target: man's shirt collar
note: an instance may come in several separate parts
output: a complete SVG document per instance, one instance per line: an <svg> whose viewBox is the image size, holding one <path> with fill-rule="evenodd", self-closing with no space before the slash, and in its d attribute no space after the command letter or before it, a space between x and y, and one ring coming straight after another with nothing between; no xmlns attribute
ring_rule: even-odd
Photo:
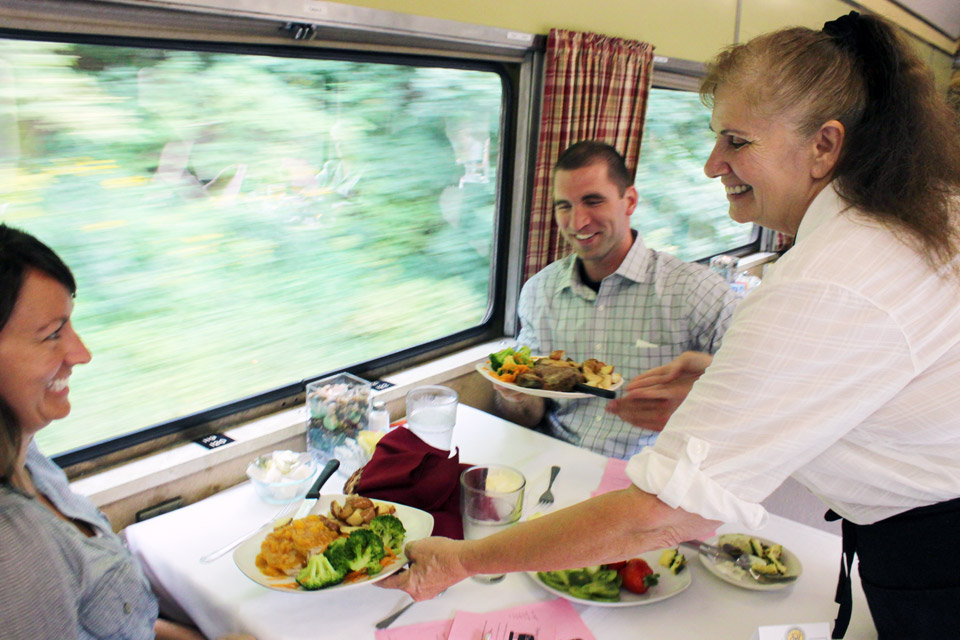
<svg viewBox="0 0 960 640"><path fill-rule="evenodd" d="M645 282L652 281L652 275L649 268L649 263L652 257L652 252L648 251L641 234L633 229L634 241L629 251L615 272L607 278L618 276L634 282ZM579 266L580 258L573 254L566 257L565 277L558 278L556 291L559 292L568 287L579 295L588 299L595 299L597 294L581 280Z"/></svg>

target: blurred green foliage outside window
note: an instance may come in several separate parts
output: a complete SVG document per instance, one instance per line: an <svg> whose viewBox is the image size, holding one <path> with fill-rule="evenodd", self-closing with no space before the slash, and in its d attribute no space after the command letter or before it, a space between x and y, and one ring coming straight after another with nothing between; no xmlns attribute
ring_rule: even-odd
<svg viewBox="0 0 960 640"><path fill-rule="evenodd" d="M350 60L319 60L259 55L0 39L0 220L35 234L59 253L74 271L79 287L74 323L95 357L71 376L72 414L42 430L36 438L46 454L54 455L284 387L305 379L448 336L483 323L491 310L492 254L504 106L503 79L491 70ZM712 144L708 112L693 93L654 89L649 103L637 184L641 202L632 220L650 246L692 261L748 243L753 230L730 222L722 187L701 173Z"/></svg>
<svg viewBox="0 0 960 640"><path fill-rule="evenodd" d="M491 308L491 263L504 96L501 75L489 70L18 40L0 40L0 220L33 233L55 249L75 272L79 287L73 322L93 354L92 363L76 368L70 382L73 414L41 431L36 440L49 456L236 401L478 326Z"/></svg>
<svg viewBox="0 0 960 640"><path fill-rule="evenodd" d="M652 88L648 102L640 158L635 183L640 200L631 220L632 226L641 232L648 246L688 261L698 260L749 244L757 234L756 227L733 222L728 215L728 204L721 181L706 177L703 168L716 140L709 128L710 112L700 101L698 94L694 92Z"/></svg>

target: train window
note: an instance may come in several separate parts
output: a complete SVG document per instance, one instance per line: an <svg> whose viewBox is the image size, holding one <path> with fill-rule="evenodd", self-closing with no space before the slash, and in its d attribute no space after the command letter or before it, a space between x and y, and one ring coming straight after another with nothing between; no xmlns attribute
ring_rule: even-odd
<svg viewBox="0 0 960 640"><path fill-rule="evenodd" d="M709 128L710 111L701 103L697 92L658 88L654 87L649 96L636 183L640 201L632 218L632 225L641 232L647 245L689 261L698 260L749 245L760 236L757 226L734 223L728 216L728 205L721 182L706 177L702 169L713 146L714 138Z"/></svg>
<svg viewBox="0 0 960 640"><path fill-rule="evenodd" d="M284 389L293 394L303 380L474 330L489 322L492 306L493 259L502 140L509 86L502 68L493 64L269 48L249 49L134 41L110 43L2 39L0 43L0 199L3 221L33 233L54 248L74 270L79 286L74 322L93 353L92 363L76 369L71 379L72 415L39 432L37 441L48 456L71 451L226 407Z"/></svg>

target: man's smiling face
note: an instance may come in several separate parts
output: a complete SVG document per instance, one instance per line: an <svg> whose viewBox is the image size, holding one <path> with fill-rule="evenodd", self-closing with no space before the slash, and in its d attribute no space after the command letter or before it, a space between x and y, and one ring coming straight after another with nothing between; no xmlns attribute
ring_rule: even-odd
<svg viewBox="0 0 960 640"><path fill-rule="evenodd" d="M554 212L560 233L582 261L587 274L591 280L599 281L616 271L627 254L633 242L629 221L637 203L637 193L632 185L621 193L620 188L610 180L606 164L600 161L581 168L570 170L557 170L554 176Z"/></svg>

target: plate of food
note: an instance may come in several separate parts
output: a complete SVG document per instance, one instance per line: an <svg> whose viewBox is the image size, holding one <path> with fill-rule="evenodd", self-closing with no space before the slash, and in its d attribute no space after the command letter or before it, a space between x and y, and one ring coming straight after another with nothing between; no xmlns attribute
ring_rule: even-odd
<svg viewBox="0 0 960 640"><path fill-rule="evenodd" d="M614 371L613 366L592 358L579 363L565 356L565 351L554 351L548 356L532 356L528 346L516 350L509 348L493 354L484 362L477 363L476 370L493 383L499 386L530 395L548 398L588 398L596 396L615 398L614 392L624 383L621 374Z"/></svg>
<svg viewBox="0 0 960 640"><path fill-rule="evenodd" d="M742 554L748 554L754 557L752 567L760 576L769 575L770 581L758 580L749 575L748 571L735 565L733 561L716 558L707 553L699 552L700 561L709 572L728 583L747 589L765 591L783 589L793 584L803 571L799 558L783 546L770 540L741 533L729 533L713 537L705 542L726 550L734 547Z"/></svg>
<svg viewBox="0 0 960 640"><path fill-rule="evenodd" d="M572 570L544 572L528 572L529 576L541 587L551 593L576 603L604 607L630 607L655 603L675 596L687 589L691 583L690 571L686 567L686 557L676 548L646 552L635 558L624 562Z"/></svg>
<svg viewBox="0 0 960 640"><path fill-rule="evenodd" d="M407 563L402 549L406 542L428 537L433 529L433 515L415 508L382 500L372 500L354 495L333 494L321 496L309 515L260 532L244 542L234 552L235 564L248 578L265 587L285 592L306 593L317 591L337 591L378 581L400 570Z"/></svg>

